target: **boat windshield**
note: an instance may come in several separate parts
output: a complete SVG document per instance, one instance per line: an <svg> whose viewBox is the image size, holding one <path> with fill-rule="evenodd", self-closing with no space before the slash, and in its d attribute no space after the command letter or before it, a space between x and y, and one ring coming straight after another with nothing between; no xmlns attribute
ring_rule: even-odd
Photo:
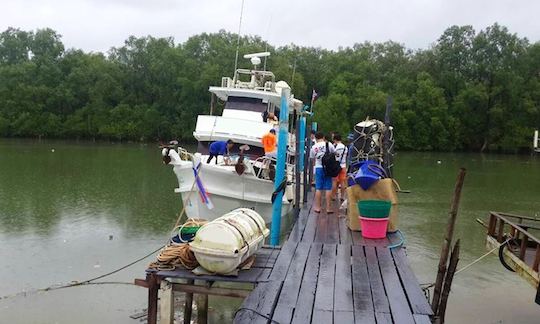
<svg viewBox="0 0 540 324"><path fill-rule="evenodd" d="M224 108L234 110L240 110L258 112L262 113L267 110L268 105L262 102L262 99L242 97L232 97L232 96L228 98Z"/></svg>

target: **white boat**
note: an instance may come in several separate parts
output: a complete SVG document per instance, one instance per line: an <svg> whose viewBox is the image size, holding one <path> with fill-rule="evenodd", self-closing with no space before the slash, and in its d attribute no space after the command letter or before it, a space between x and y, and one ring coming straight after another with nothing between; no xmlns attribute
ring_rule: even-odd
<svg viewBox="0 0 540 324"><path fill-rule="evenodd" d="M272 216L272 204L271 199L274 189L273 174L272 170L275 159L265 156L261 141L262 137L273 128L278 128L275 123L263 121L263 114L277 112L281 103L281 89L290 87L283 81L276 82L273 72L257 70L261 57L267 56L271 53L265 52L243 56L250 59L254 66L253 70L237 69L233 78L226 77L222 78L221 86L211 86L208 90L225 103L222 115L199 115L193 135L198 142L197 152L192 153L180 147L176 150L169 147L163 149L164 161L173 166L173 170L178 180L179 186L174 191L182 195L188 217L212 220L219 217L225 213L240 207L250 208L256 211L264 218L266 223L270 223ZM219 155L217 165L213 159L210 164L206 163L208 158L208 146L215 141L227 141L229 138L235 143L231 153L230 163L226 163L225 158ZM287 163L287 174L288 184L283 196L282 217L293 208L293 184L294 166ZM302 103L291 95L288 101L289 113L298 112L302 109ZM195 172L196 167L201 185L208 194L210 202L205 202L200 193L200 188L195 181ZM289 149L295 150L295 137L289 132ZM244 172L240 174L236 169L235 164L244 164ZM244 148L249 146L240 159L240 147Z"/></svg>

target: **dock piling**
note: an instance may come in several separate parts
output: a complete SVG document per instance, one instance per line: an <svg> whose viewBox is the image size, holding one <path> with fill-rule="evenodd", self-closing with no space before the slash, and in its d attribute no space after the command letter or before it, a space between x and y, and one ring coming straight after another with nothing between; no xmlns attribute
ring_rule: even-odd
<svg viewBox="0 0 540 324"><path fill-rule="evenodd" d="M288 128L288 120L289 116L288 109L288 102L290 95L290 88L283 88L281 95L281 102L279 124L279 130L277 154L276 173L274 186L274 190L278 190L283 181L286 181L285 169L287 156ZM273 210L271 226L270 243L271 245L275 246L279 245L281 224L281 215L283 199L283 190L279 190L273 204Z"/></svg>
<svg viewBox="0 0 540 324"><path fill-rule="evenodd" d="M460 249L460 240L458 239L455 244L452 251L449 264L447 273L444 280L444 285L441 296L441 300L438 312L439 323L443 324L445 320L445 315L447 303L454 275L456 271L459 259Z"/></svg>
<svg viewBox="0 0 540 324"><path fill-rule="evenodd" d="M453 238L454 229L459 207L462 189L466 172L466 168L461 168L456 181L455 188L451 204L451 208L449 214L447 229L441 252L438 268L437 278L435 282L433 299L432 300L432 309L436 316L438 313L442 288L447 272L448 257L450 253L450 248Z"/></svg>
<svg viewBox="0 0 540 324"><path fill-rule="evenodd" d="M192 311L193 297L193 293L187 292L185 294L184 316L184 324L190 324L191 322ZM187 285L192 285L194 284L194 280L190 279L187 280Z"/></svg>
<svg viewBox="0 0 540 324"><path fill-rule="evenodd" d="M159 294L160 296L160 324L174 324L174 294L172 288L172 286L170 282L166 280L162 280L160 284Z"/></svg>

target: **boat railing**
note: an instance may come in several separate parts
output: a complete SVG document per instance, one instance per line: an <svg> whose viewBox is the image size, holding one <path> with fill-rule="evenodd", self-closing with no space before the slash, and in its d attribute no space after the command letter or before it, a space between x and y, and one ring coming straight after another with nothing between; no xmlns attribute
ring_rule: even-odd
<svg viewBox="0 0 540 324"><path fill-rule="evenodd" d="M532 268L534 272L539 272L540 256L540 239L531 232L531 230L536 231L540 230L540 218L497 212L491 211L488 227L488 235L494 238L501 244L508 240L516 242L519 246L516 251L512 251L519 259Z"/></svg>
<svg viewBox="0 0 540 324"><path fill-rule="evenodd" d="M274 163L275 164L277 163L277 159L273 157L264 155L266 156L261 156L257 158L253 161L254 164L259 163L262 167L258 168L258 170L255 174L257 178L263 178L263 173L264 171L269 169L270 164ZM286 164L287 172L292 172L292 174L295 174L296 170L295 169L295 164L287 163Z"/></svg>

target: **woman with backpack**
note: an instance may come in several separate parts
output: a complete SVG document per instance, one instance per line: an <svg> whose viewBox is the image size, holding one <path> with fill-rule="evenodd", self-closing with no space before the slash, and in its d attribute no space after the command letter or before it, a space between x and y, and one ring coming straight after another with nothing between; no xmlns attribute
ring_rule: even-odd
<svg viewBox="0 0 540 324"><path fill-rule="evenodd" d="M337 162L334 154L335 150L333 144L327 142L322 132L316 132L315 137L316 142L312 147L310 153L310 158L316 160L314 161L315 169L315 189L316 189L313 209L316 213L320 213L322 204L322 193L325 192L326 204L326 210L329 215L333 213L331 206L332 178L333 177L337 176L336 169L336 164ZM340 169L338 162L338 168L337 172L339 173Z"/></svg>

